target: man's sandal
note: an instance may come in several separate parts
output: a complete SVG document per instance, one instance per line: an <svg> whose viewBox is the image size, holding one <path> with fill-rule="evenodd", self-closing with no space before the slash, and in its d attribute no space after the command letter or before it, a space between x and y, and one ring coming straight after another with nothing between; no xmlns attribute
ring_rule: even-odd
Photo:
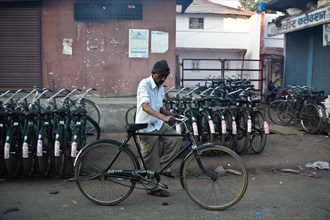
<svg viewBox="0 0 330 220"><path fill-rule="evenodd" d="M147 192L150 196L151 195L159 197L166 197L170 196L170 193L168 191L161 189L156 189L154 190L147 190Z"/></svg>

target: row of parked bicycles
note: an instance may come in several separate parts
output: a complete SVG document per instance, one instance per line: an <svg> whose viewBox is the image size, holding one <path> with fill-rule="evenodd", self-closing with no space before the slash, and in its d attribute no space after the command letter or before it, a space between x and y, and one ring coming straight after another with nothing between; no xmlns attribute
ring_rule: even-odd
<svg viewBox="0 0 330 220"><path fill-rule="evenodd" d="M259 107L261 100L255 93L251 81L226 78L224 79L217 79L207 85L198 85L194 88L185 87L180 89L172 88L166 92L164 103L167 109L178 114L187 116L190 119L186 122L189 132L193 133L195 139L200 143L214 142L230 148L240 154L247 152L252 152L259 154L264 150L269 132L269 127L262 111ZM136 107L134 106L126 111L126 124L134 123ZM176 127L177 133L186 132L184 127L177 125Z"/></svg>
<svg viewBox="0 0 330 220"><path fill-rule="evenodd" d="M326 132L330 137L330 126L329 109L327 109L325 105L325 101L328 97L325 95L324 91L320 91L310 87L304 86L294 85L296 86L289 86L285 89L279 94L277 94L276 99L269 104L268 110L268 114L271 121L276 124L285 126L289 125L293 126L298 124L299 122L304 130L308 133L312 134Z"/></svg>
<svg viewBox="0 0 330 220"><path fill-rule="evenodd" d="M87 143L94 140L99 139L101 131L99 126L100 118L100 110L94 102L86 98L87 93L95 89L88 89L84 90L78 89L62 89L55 93L46 88L35 88L30 91L25 91L21 89L14 91L5 91L0 94L0 176L8 176L13 177L19 175L29 176L33 175L50 176L48 175L62 176L70 173L73 169L73 163L78 151Z"/></svg>

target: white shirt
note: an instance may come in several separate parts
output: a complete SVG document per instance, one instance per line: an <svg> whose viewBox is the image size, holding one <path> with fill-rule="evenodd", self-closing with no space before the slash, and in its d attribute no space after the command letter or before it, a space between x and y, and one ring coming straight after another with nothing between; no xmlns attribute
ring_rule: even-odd
<svg viewBox="0 0 330 220"><path fill-rule="evenodd" d="M160 112L160 110L163 105L163 99L165 95L163 85L162 85L158 87L155 83L152 77L152 76L149 77L144 79L139 83L137 91L137 107L136 118L135 123L148 123L148 127L147 128L142 130L144 132L151 132L155 130L159 131L163 124L163 121L155 117L148 114L144 111L143 112L142 105L144 103L148 103L150 107L154 109L155 111Z"/></svg>

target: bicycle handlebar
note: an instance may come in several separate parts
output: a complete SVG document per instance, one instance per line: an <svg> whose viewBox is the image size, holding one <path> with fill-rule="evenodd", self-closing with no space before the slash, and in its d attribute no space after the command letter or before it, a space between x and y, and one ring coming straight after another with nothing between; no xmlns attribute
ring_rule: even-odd
<svg viewBox="0 0 330 220"><path fill-rule="evenodd" d="M97 91L97 89L95 88L90 88L86 90L80 97L77 101L78 104L80 104L81 100L84 99L84 98L87 94L89 92L92 90L93 91Z"/></svg>
<svg viewBox="0 0 330 220"><path fill-rule="evenodd" d="M28 94L21 98L18 102L18 104L23 104L24 101L26 104L26 99L38 90L36 87L35 89L31 90Z"/></svg>
<svg viewBox="0 0 330 220"><path fill-rule="evenodd" d="M20 89L18 90L4 102L4 106L5 105L10 101L20 92L25 91L22 89Z"/></svg>

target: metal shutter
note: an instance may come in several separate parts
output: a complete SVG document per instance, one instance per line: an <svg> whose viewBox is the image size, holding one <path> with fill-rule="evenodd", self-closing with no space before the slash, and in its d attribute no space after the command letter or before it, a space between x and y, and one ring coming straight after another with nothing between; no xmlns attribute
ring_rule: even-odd
<svg viewBox="0 0 330 220"><path fill-rule="evenodd" d="M308 37L307 37L301 33L306 31L303 30L299 31L286 34L286 45L285 78L285 85L307 85L307 76L308 54Z"/></svg>
<svg viewBox="0 0 330 220"><path fill-rule="evenodd" d="M313 67L312 86L319 90L324 90L326 95L330 95L330 46L323 46L322 43L322 38L323 34L322 25L315 27L311 30L311 34L315 35L314 36L314 44Z"/></svg>
<svg viewBox="0 0 330 220"><path fill-rule="evenodd" d="M311 86L319 90L324 90L326 94L330 94L330 67L329 63L330 57L330 47L328 46L326 47L322 46L322 25L286 34L286 71L285 83L288 85L300 84L301 85L308 85L308 65L312 65L312 73ZM311 52L311 47L313 48L311 63L309 64L308 58ZM312 39L313 44L311 46L310 41Z"/></svg>
<svg viewBox="0 0 330 220"><path fill-rule="evenodd" d="M41 48L40 39L40 7L1 7L0 5L0 90L11 89L28 89L34 86L41 87L41 69L40 46Z"/></svg>

